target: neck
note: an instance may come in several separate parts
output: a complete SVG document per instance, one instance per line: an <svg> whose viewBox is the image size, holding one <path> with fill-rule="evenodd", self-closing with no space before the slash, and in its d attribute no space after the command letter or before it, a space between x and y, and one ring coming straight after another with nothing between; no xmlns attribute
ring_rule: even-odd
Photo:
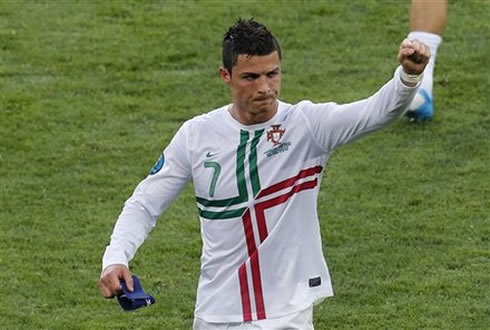
<svg viewBox="0 0 490 330"><path fill-rule="evenodd" d="M260 111L252 111L242 110L237 104L233 104L229 111L232 117L243 125L253 125L260 124L266 122L274 117L277 112L278 108L278 101L276 101L274 105L271 109Z"/></svg>

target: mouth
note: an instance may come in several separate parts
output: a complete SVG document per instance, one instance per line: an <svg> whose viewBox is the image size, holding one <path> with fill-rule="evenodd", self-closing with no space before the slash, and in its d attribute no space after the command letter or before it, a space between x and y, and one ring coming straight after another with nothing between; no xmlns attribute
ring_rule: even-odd
<svg viewBox="0 0 490 330"><path fill-rule="evenodd" d="M256 102L260 102L269 101L273 99L273 97L258 97L260 98L256 98L252 101Z"/></svg>

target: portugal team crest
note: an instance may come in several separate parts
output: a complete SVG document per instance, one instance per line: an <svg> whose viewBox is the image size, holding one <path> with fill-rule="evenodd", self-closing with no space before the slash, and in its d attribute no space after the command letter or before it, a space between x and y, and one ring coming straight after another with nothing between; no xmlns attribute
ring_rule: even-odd
<svg viewBox="0 0 490 330"><path fill-rule="evenodd" d="M275 146L281 144L280 141L285 131L285 129L281 129L280 126L282 125L272 125L270 129L268 130L267 135L267 141L272 141L273 145Z"/></svg>

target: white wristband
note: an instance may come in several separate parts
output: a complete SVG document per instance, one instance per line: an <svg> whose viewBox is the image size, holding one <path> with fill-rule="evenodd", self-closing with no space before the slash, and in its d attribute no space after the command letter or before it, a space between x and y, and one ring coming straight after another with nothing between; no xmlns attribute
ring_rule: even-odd
<svg viewBox="0 0 490 330"><path fill-rule="evenodd" d="M416 84L421 81L423 77L423 73L419 74L408 74L402 69L400 74L401 76L401 78L404 82Z"/></svg>

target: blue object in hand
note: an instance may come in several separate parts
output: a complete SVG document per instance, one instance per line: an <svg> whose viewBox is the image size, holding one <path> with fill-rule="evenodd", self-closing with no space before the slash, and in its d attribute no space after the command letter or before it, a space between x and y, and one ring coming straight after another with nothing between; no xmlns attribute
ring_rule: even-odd
<svg viewBox="0 0 490 330"><path fill-rule="evenodd" d="M132 311L142 307L146 307L151 305L155 303L154 297L145 293L137 276L132 275L134 289L132 292L127 289L126 283L122 280L120 281L122 292L122 294L118 295L117 298L120 305L125 311Z"/></svg>

